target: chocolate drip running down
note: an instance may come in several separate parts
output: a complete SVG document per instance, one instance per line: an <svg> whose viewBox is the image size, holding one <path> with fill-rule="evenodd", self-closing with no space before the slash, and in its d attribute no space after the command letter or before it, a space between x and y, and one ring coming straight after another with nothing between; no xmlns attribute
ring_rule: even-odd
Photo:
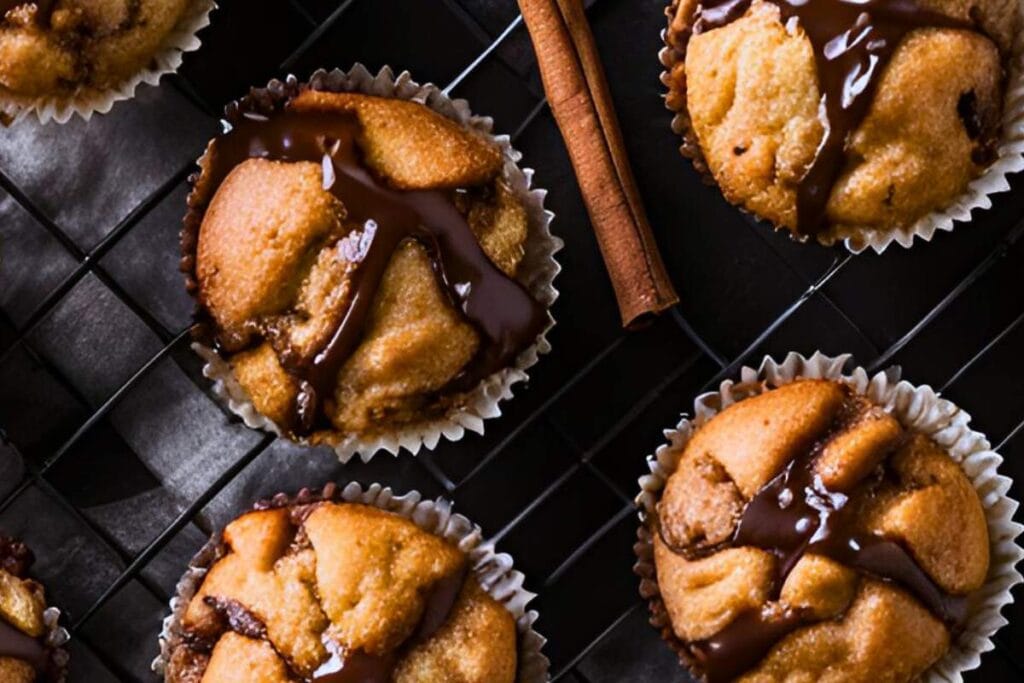
<svg viewBox="0 0 1024 683"><path fill-rule="evenodd" d="M903 38L913 30L923 28L949 28L978 31L974 24L921 8L915 0L764 0L779 7L783 24L795 18L812 44L822 98L824 136L797 189L797 233L804 235L813 235L825 229L827 205L833 188L843 170L848 138L860 125L868 113L883 72ZM693 30L697 34L722 27L742 17L751 6L753 0L706 0L698 8Z"/></svg>
<svg viewBox="0 0 1024 683"><path fill-rule="evenodd" d="M379 284L395 250L407 239L417 239L429 252L439 281L452 303L482 335L481 349L451 386L466 390L487 376L511 365L516 355L532 343L548 324L547 310L533 299L521 284L507 276L490 261L448 191L399 191L391 188L364 166L356 141L360 125L354 113L300 113L286 109L267 116L249 113L213 143L210 172L215 190L233 168L250 158L323 164L326 188L343 202L350 220L365 226L361 237L347 240L346 256L353 262L354 298L327 343L308 357L281 359L286 371L299 381L300 391L295 407L292 432L306 435L315 429L324 401L331 400L338 373L359 344Z"/></svg>
<svg viewBox="0 0 1024 683"><path fill-rule="evenodd" d="M806 553L824 556L864 574L895 583L908 590L952 630L957 630L966 619L966 598L948 595L933 581L899 542L861 531L845 494L829 491L813 470L817 451L811 451L806 455L795 459L750 500L738 524L732 545L757 547L772 552L779 559L774 594L776 599L789 573ZM796 629L813 622L811 617L796 612L789 612L779 617L757 613L742 616L710 639L696 645L694 649L706 670L710 682L728 680L751 668L766 655L774 644Z"/></svg>
<svg viewBox="0 0 1024 683"><path fill-rule="evenodd" d="M375 656L360 652L347 652L329 640L324 641L332 656L315 673L309 683L390 683L396 665L402 654L428 640L442 627L449 617L466 578L465 569L442 578L432 587L427 596L423 614L415 632L400 649L381 656Z"/></svg>
<svg viewBox="0 0 1024 683"><path fill-rule="evenodd" d="M897 584L910 592L952 631L958 630L966 619L967 599L944 592L917 563L900 542L863 532L845 494L828 490L813 469L819 450L812 449L790 462L783 471L758 491L746 506L728 547L756 547L773 553L779 560L772 598L777 600L787 576L806 553L824 556L866 575ZM780 640L800 627L814 623L813 617L798 610L762 610L744 613L713 637L690 645L690 649L710 683L730 680L755 666Z"/></svg>

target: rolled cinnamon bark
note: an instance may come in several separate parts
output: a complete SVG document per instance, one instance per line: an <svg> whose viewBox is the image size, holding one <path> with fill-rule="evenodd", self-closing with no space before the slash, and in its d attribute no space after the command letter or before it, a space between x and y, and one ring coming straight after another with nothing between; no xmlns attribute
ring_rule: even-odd
<svg viewBox="0 0 1024 683"><path fill-rule="evenodd" d="M533 42L547 97L562 134L616 294L624 327L632 327L676 304L678 300L658 250L631 170L605 75L581 0L519 0L519 6Z"/></svg>

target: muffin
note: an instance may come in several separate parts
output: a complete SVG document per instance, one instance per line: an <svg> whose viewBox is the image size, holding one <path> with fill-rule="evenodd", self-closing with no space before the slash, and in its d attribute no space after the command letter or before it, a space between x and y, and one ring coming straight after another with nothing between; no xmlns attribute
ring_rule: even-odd
<svg viewBox="0 0 1024 683"><path fill-rule="evenodd" d="M26 545L11 538L0 536L0 681L7 683L50 683L64 680L66 667L66 654L58 649L55 634L55 615L52 610L48 610L43 586L27 576L35 559Z"/></svg>
<svg viewBox="0 0 1024 683"><path fill-rule="evenodd" d="M231 380L257 412L291 438L336 445L377 440L396 434L429 432L429 425L469 411L484 387L519 377L517 359L533 355L552 321L541 298L548 290L527 261L540 237L521 189L513 188L513 175L523 178L493 138L415 101L322 89L292 82L259 92L227 108L230 130L211 141L194 185L183 235L183 269L199 305L196 337L229 364ZM541 250L540 258L548 268L553 261ZM327 76L313 81L326 88Z"/></svg>
<svg viewBox="0 0 1024 683"><path fill-rule="evenodd" d="M251 683L306 681L458 681L462 683L510 683L516 680L518 663L516 622L509 610L483 589L462 546L428 532L404 516L369 505L335 500L328 490L326 497L301 496L258 506L226 526L208 569L192 596L179 609L163 649L165 681L169 683L243 681Z"/></svg>
<svg viewBox="0 0 1024 683"><path fill-rule="evenodd" d="M22 105L47 101L65 103L97 100L97 104L108 104L106 94L121 89L144 73L159 69L157 58L170 47L169 41L200 13L204 17L211 4L206 0L45 0L34 2L26 0L0 0L0 103Z"/></svg>
<svg viewBox="0 0 1024 683"><path fill-rule="evenodd" d="M696 429L683 449L649 520L657 596L652 602L656 622L664 624L663 634L693 671L709 681L856 680L914 681L944 656L966 625L969 603L990 576L990 540L985 512L976 490L957 462L929 436L906 429L893 415L838 380L798 380L734 403Z"/></svg>
<svg viewBox="0 0 1024 683"><path fill-rule="evenodd" d="M812 237L826 244L846 237L882 245L886 235L909 230L922 219L955 203L997 158L1008 66L1021 21L1017 0L940 0L798 3L763 0L716 1L674 0L669 9L666 62L667 105L678 113L674 127L684 135L683 153L714 181L731 202L801 239Z"/></svg>

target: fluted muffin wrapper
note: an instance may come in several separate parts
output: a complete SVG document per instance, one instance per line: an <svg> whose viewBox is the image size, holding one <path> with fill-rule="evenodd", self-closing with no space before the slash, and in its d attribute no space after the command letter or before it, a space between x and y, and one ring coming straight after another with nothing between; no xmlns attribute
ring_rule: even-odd
<svg viewBox="0 0 1024 683"><path fill-rule="evenodd" d="M61 611L56 607L46 607L43 613L43 619L47 631L45 639L46 646L51 649L51 658L60 673L55 683L64 683L67 679L68 666L70 655L64 646L69 642L70 636L68 632L60 623Z"/></svg>
<svg viewBox="0 0 1024 683"><path fill-rule="evenodd" d="M42 125L52 121L59 124L65 124L76 115L87 121L95 114L104 114L109 112L117 102L133 98L138 88L144 84L156 86L162 77L175 72L180 68L185 53L197 50L202 44L197 34L210 23L210 14L217 6L215 0L194 0L174 28L164 39L160 47L148 63L148 67L139 71L113 88L102 90L85 87L68 96L28 97L0 88L0 113L14 122L33 113Z"/></svg>
<svg viewBox="0 0 1024 683"><path fill-rule="evenodd" d="M985 436L969 428L970 415L939 395L928 385L916 386L901 379L898 366L871 375L862 366L843 372L851 358L850 354L830 357L817 352L809 358L790 352L781 363L766 356L758 368L743 367L738 381L724 380L717 391L702 394L695 399L692 418L684 415L675 428L664 431L667 441L647 461L650 473L639 478L640 492L636 498L641 521L635 550L638 559L633 571L641 578L640 593L649 603L651 622L685 662L688 656L684 644L674 636L660 593L653 556L652 532L647 522L656 516L656 505L669 477L676 471L682 453L694 432L731 404L800 379L827 379L841 382L891 413L905 428L929 436L959 464L978 493L986 517L991 547L991 564L985 584L973 594L964 631L950 644L950 650L922 676L925 681L962 681L962 673L978 667L983 653L994 648L993 636L1008 620L999 611L1014 600L1010 589L1024 581L1016 566L1024 556L1018 539L1024 527L1012 520L1019 504L1008 496L1011 480L997 471L1004 458L994 452Z"/></svg>
<svg viewBox="0 0 1024 683"><path fill-rule="evenodd" d="M546 337L556 322L549 311L559 294L552 284L561 269L554 257L565 243L551 234L550 227L554 214L543 207L546 190L532 188L533 169L519 169L521 154L513 148L507 135L494 136L492 118L475 116L465 100L450 98L434 84L419 85L407 71L395 77L391 68L385 66L375 75L358 63L350 70L317 71L308 82L315 89L336 92L352 92L418 102L438 113L486 136L499 146L504 158L503 178L527 210L528 230L524 256L515 279L524 284L534 298L548 309L548 326L532 345L520 353L513 365L485 379L474 389L465 393L459 406L441 417L405 426L378 436L343 435L338 431L339 441L330 444L344 464L358 453L365 462L381 450L396 455L403 448L416 455L422 447L433 450L443 438L457 442L467 431L484 434L484 421L501 415L500 401L512 398L514 385L528 380L527 370L552 348ZM196 342L192 348L205 360L204 375L213 381L213 391L247 426L284 436L285 432L270 419L258 411L231 371L230 364L209 346ZM294 77L288 78L288 85L298 84Z"/></svg>
<svg viewBox="0 0 1024 683"><path fill-rule="evenodd" d="M423 530L453 544L466 555L473 575L488 594L506 608L515 619L517 634L517 683L541 683L549 680L549 661L542 651L546 639L532 628L539 614L526 606L537 596L523 588L525 576L513 567L513 559L509 554L497 552L493 541L485 539L481 528L462 515L453 512L451 503L445 499L425 500L417 490L398 496L389 488L376 483L365 487L353 481L342 488L329 483L318 494L305 490L293 496L281 493L264 502L269 507L284 507L322 500L362 504L378 508L410 520ZM222 535L218 532L192 559L170 602L170 615L165 618L159 638L161 651L152 664L152 670L163 678L173 649L180 643L181 623L189 602L198 591L207 572L219 557L223 547Z"/></svg>
<svg viewBox="0 0 1024 683"><path fill-rule="evenodd" d="M916 237L928 243L939 232L951 232L957 222L965 223L970 221L974 211L992 208L992 195L1010 191L1008 176L1024 170L1024 33L1018 33L1006 65L1007 73L1001 138L996 150L996 159L980 176L969 183L967 189L944 208L924 216L911 225L887 230L856 229L830 230L817 236L817 241L825 246L832 246L841 241L851 253L858 254L870 249L879 254L895 243L904 248L912 247ZM659 59L665 69L661 75L661 81L667 88L671 81L670 73L679 60L678 52L667 45L667 30L662 30L662 38L666 45L659 53ZM668 108L676 112L671 124L673 132L691 141L693 134L685 112ZM711 178L710 170L703 168L703 161L695 161L698 171ZM1019 1L1020 15L1024 19L1024 0Z"/></svg>

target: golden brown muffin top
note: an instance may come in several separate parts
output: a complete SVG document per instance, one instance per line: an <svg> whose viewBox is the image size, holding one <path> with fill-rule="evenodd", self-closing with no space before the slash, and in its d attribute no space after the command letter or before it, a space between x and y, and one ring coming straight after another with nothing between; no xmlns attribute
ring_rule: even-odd
<svg viewBox="0 0 1024 683"><path fill-rule="evenodd" d="M63 670L54 659L52 649L46 645L47 628L44 619L46 604L45 590L42 585L28 577L28 572L34 561L31 551L22 543L0 535L0 681L7 683L25 683L57 681L63 677Z"/></svg>
<svg viewBox="0 0 1024 683"><path fill-rule="evenodd" d="M654 551L658 585L671 626L669 635L691 667L711 680L913 680L941 657L966 615L966 596L983 585L989 567L989 541L985 516L977 493L957 463L928 437L907 432L891 415L835 381L801 380L733 404L698 429L685 448L656 508Z"/></svg>
<svg viewBox="0 0 1024 683"><path fill-rule="evenodd" d="M211 142L190 202L198 235L183 232L184 268L194 273L198 299L210 321L211 335L230 360L234 374L259 411L292 434L330 442L346 434L379 434L444 413L483 378L508 366L546 327L548 315L516 279L527 236L527 211L502 178L503 156L493 141L415 102L305 89L254 117L237 114L233 129Z"/></svg>
<svg viewBox="0 0 1024 683"><path fill-rule="evenodd" d="M888 230L908 226L927 213L943 208L991 163L1000 131L1005 63L1020 20L1015 0L873 0L867 3L819 2L801 4L756 0L705 2L678 0L671 6L667 42L675 51L668 105L683 114L688 141L683 152L701 159L729 200L801 236L840 237L866 230Z"/></svg>
<svg viewBox="0 0 1024 683"><path fill-rule="evenodd" d="M514 681L517 663L516 631L513 616L487 593L469 573L466 555L445 540L427 533L405 518L365 505L320 501L307 504L255 510L235 519L223 532L223 549L185 611L169 659L166 680L172 683L188 681L266 683L301 681L417 682L498 683Z"/></svg>
<svg viewBox="0 0 1024 683"><path fill-rule="evenodd" d="M82 88L101 90L111 89L146 68L169 34L180 21L193 0L42 0L38 2L23 0L0 0L0 88L25 97L69 96Z"/></svg>

